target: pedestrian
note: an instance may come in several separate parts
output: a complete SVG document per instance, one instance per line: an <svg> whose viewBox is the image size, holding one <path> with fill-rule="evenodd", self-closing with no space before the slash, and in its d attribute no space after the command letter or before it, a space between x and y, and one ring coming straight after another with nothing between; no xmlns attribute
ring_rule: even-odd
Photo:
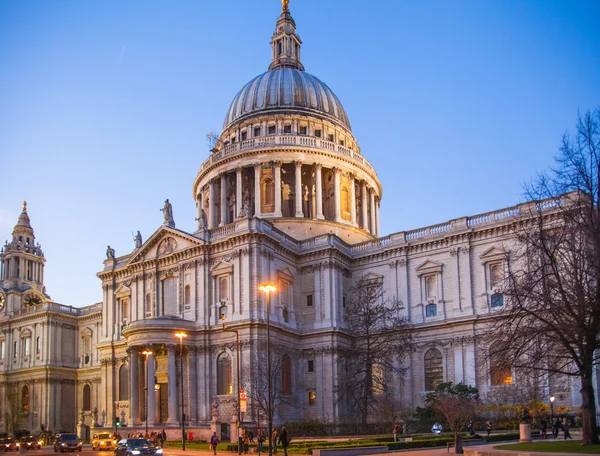
<svg viewBox="0 0 600 456"><path fill-rule="evenodd" d="M545 419L542 419L540 425L541 431L541 435L542 439L546 439L547 429L547 423Z"/></svg>
<svg viewBox="0 0 600 456"><path fill-rule="evenodd" d="M489 437L491 433L492 429L492 425L490 420L487 420L486 422L487 436Z"/></svg>
<svg viewBox="0 0 600 456"><path fill-rule="evenodd" d="M259 428L257 431L258 449L258 451L259 455L262 451L263 453L263 444L265 440L264 436L262 433L261 429Z"/></svg>
<svg viewBox="0 0 600 456"><path fill-rule="evenodd" d="M287 431L285 427L286 426L283 426L279 437L279 443L283 449L284 453L284 456L287 456L287 447L288 449L290 439Z"/></svg>
<svg viewBox="0 0 600 456"><path fill-rule="evenodd" d="M571 435L570 434L570 430L571 424L570 419L566 418L563 426L564 434L564 439L572 439Z"/></svg>
<svg viewBox="0 0 600 456"><path fill-rule="evenodd" d="M162 439L163 445L164 443L167 439L167 435L165 430L164 427L161 433Z"/></svg>
<svg viewBox="0 0 600 456"><path fill-rule="evenodd" d="M469 435L473 436L475 434L473 420L469 421L468 427Z"/></svg>
<svg viewBox="0 0 600 456"><path fill-rule="evenodd" d="M553 425L553 438L557 438L560 430L561 428L561 422L559 417L557 417L554 422Z"/></svg>
<svg viewBox="0 0 600 456"><path fill-rule="evenodd" d="M272 453L275 454L277 453L277 439L278 435L276 427L273 427L272 430L271 441L268 443L273 446L273 450Z"/></svg>
<svg viewBox="0 0 600 456"><path fill-rule="evenodd" d="M250 430L248 434L249 434L249 441L250 443L254 443L254 433Z"/></svg>
<svg viewBox="0 0 600 456"><path fill-rule="evenodd" d="M217 445L219 444L219 440L215 431L212 436L210 441L211 449L212 449L214 453L212 454L216 455L217 453Z"/></svg>
<svg viewBox="0 0 600 456"><path fill-rule="evenodd" d="M244 428L243 431L243 442L244 454L248 454L249 452L249 434L247 428Z"/></svg>

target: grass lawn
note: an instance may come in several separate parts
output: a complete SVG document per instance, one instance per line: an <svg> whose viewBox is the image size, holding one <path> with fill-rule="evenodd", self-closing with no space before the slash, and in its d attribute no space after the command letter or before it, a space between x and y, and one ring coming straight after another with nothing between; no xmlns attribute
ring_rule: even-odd
<svg viewBox="0 0 600 456"><path fill-rule="evenodd" d="M541 442L523 443L509 444L496 446L493 448L501 450L520 451L537 452L560 453L596 454L600 454L600 445L596 445L582 444L582 440L569 440L567 441L549 441Z"/></svg>

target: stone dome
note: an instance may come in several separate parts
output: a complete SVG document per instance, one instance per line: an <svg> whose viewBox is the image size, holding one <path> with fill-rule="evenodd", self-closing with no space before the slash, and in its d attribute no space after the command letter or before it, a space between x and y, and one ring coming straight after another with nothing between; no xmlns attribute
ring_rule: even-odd
<svg viewBox="0 0 600 456"><path fill-rule="evenodd" d="M338 98L328 86L316 77L300 69L280 67L266 72L256 77L246 84L233 99L224 121L223 130L225 130L236 121L243 120L258 114L263 114L273 111L281 113L287 110L291 112L301 112L321 116L325 116L330 120L340 124L351 131L350 122L342 105Z"/></svg>

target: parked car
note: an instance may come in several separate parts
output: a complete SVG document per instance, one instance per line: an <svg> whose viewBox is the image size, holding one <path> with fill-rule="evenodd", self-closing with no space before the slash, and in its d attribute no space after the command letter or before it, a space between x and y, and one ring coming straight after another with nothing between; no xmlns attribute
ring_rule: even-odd
<svg viewBox="0 0 600 456"><path fill-rule="evenodd" d="M114 456L147 456L162 455L163 454L163 450L159 448L148 440L139 438L127 438L119 441L114 451Z"/></svg>
<svg viewBox="0 0 600 456"><path fill-rule="evenodd" d="M18 442L13 438L11 437L7 437L9 438L0 439L0 451L15 451L19 450L20 446Z"/></svg>
<svg viewBox="0 0 600 456"><path fill-rule="evenodd" d="M94 436L92 442L92 448L95 452L95 450L113 450L116 444L115 440L110 433L100 433L95 435Z"/></svg>
<svg viewBox="0 0 600 456"><path fill-rule="evenodd" d="M67 433L57 434L54 444L54 452L75 451L82 452L82 443L77 434Z"/></svg>
<svg viewBox="0 0 600 456"><path fill-rule="evenodd" d="M41 449L42 445L40 441L36 438L34 436L30 435L31 436L23 437L21 440L20 448L23 449L29 450L36 449Z"/></svg>

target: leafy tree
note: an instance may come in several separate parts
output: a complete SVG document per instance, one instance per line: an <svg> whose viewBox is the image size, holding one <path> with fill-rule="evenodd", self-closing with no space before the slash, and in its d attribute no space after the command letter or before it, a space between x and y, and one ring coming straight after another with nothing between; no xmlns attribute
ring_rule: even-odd
<svg viewBox="0 0 600 456"><path fill-rule="evenodd" d="M456 453L463 453L462 442L460 438L460 434L467 426L469 421L477 415L480 403L479 391L474 387L462 383L456 384L452 382L446 382L438 385L435 391L426 395L426 403L443 415L448 426L454 435L455 449Z"/></svg>
<svg viewBox="0 0 600 456"><path fill-rule="evenodd" d="M402 314L403 306L399 300L386 298L382 281L365 276L359 279L351 289L345 311L344 319L348 326L348 343L339 349L339 356L341 367L341 373L338 386L339 396L346 400L349 412L358 418L362 426L366 426L370 418L378 415L386 401L390 400L393 394L392 383L403 379L405 371L401 364L409 348L408 319Z"/></svg>
<svg viewBox="0 0 600 456"><path fill-rule="evenodd" d="M600 443L598 437L592 375L594 367L599 361L600 345L600 155L600 108L578 118L575 135L565 134L554 167L548 172L539 176L527 189L527 195L531 201L530 209L514 227L518 248L512 252L503 308L496 314L489 328L489 334L493 341L490 345L490 357L501 359L516 372L523 375L537 375L541 372L548 373L550 377L567 376L579 380L582 400L583 440L596 444Z"/></svg>

